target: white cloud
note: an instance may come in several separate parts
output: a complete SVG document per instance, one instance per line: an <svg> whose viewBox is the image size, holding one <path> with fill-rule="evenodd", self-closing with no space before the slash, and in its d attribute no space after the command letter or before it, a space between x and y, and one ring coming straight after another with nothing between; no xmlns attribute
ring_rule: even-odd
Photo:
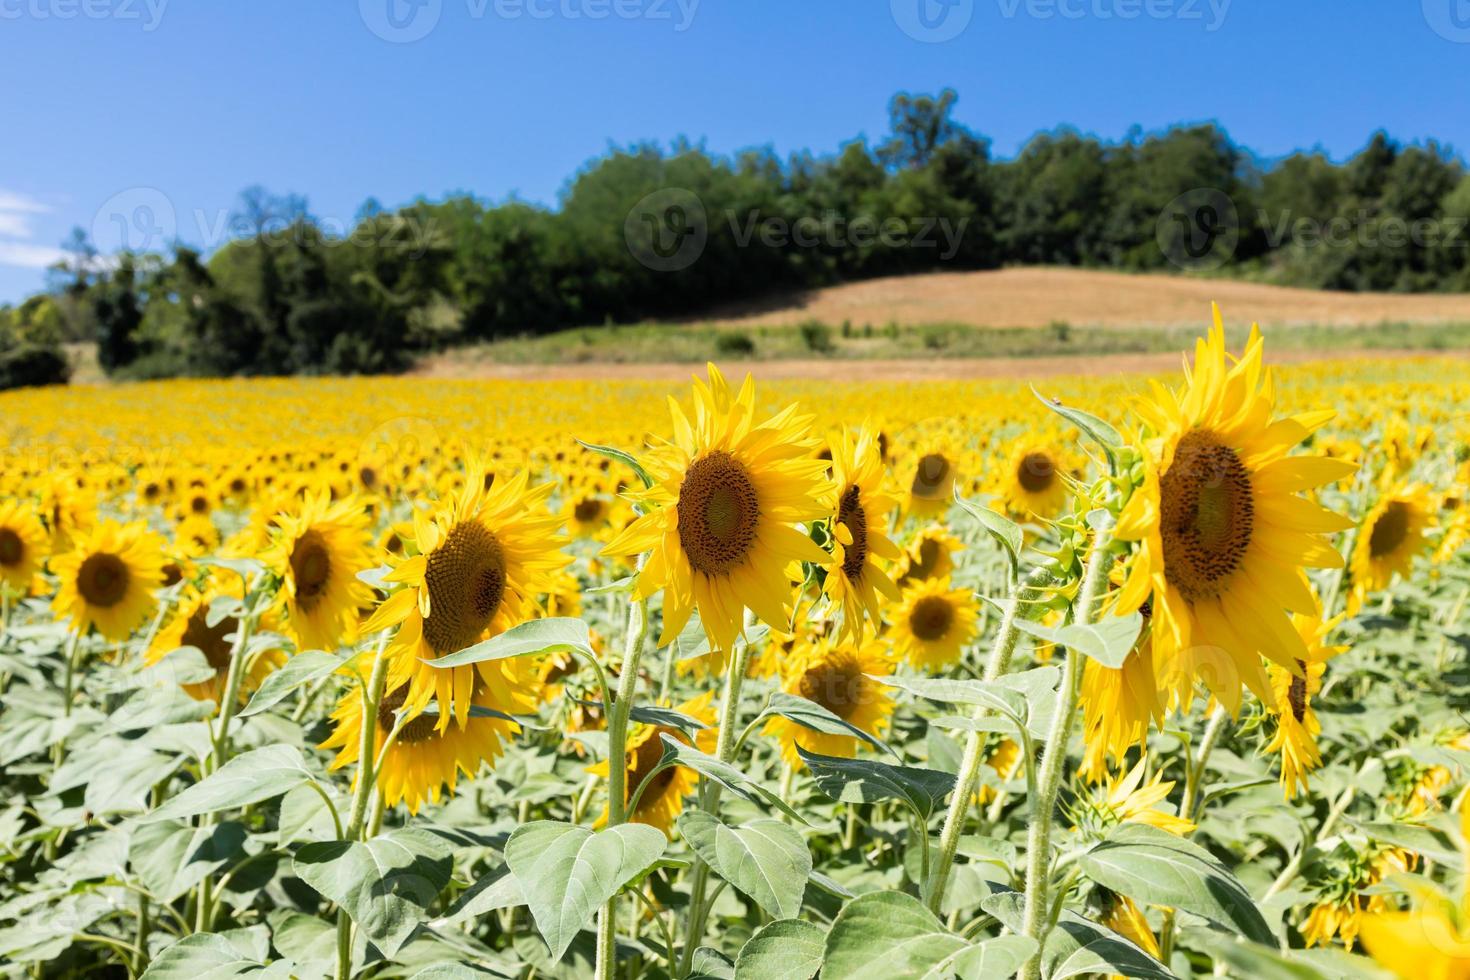
<svg viewBox="0 0 1470 980"><path fill-rule="evenodd" d="M31 213L35 214L48 213L52 208L35 199L23 194L0 189L0 212L23 213Z"/></svg>
<svg viewBox="0 0 1470 980"><path fill-rule="evenodd" d="M0 265L4 265L35 269L45 269L63 258L65 253L59 248L23 242L0 241Z"/></svg>

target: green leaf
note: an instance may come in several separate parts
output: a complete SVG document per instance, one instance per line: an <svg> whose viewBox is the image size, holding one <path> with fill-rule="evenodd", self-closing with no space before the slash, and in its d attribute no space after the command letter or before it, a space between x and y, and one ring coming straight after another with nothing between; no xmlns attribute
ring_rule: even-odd
<svg viewBox="0 0 1470 980"><path fill-rule="evenodd" d="M343 841L320 842L304 845L297 853L293 863L294 873L324 897L342 907L373 944L388 957L394 956L426 916L425 910L448 884L452 873L452 851L448 843L435 833L404 827L362 843Z"/></svg>
<svg viewBox="0 0 1470 980"><path fill-rule="evenodd" d="M954 489L954 499L961 509L980 522L985 531L1000 544L1004 551L1011 570L1012 581L1018 581L1022 570L1020 557L1024 547L1024 535L1020 526L1003 515L987 508L967 501L960 493L960 485L956 483Z"/></svg>
<svg viewBox="0 0 1470 980"><path fill-rule="evenodd" d="M344 661L331 654L314 650L300 653L290 658L285 665L272 672L255 692L247 706L239 712L238 717L248 717L270 709L299 687L316 681L331 674L341 666Z"/></svg>
<svg viewBox="0 0 1470 980"><path fill-rule="evenodd" d="M811 855L800 833L786 823L767 818L753 820L733 828L705 812L694 810L683 813L678 822L681 833L695 851L713 870L775 918L793 918L799 913L812 864Z"/></svg>
<svg viewBox="0 0 1470 980"><path fill-rule="evenodd" d="M518 880L510 871L509 866L502 866L490 874L478 880L460 895L443 920L447 925L474 919L494 911L525 905L526 900Z"/></svg>
<svg viewBox="0 0 1470 980"><path fill-rule="evenodd" d="M1230 871L1199 846L1161 830L1143 824L1122 824L1107 838L1080 856L1079 865L1091 880L1143 903L1182 909L1264 944L1274 945L1276 939L1250 895Z"/></svg>
<svg viewBox="0 0 1470 980"><path fill-rule="evenodd" d="M1039 400L1051 410L1074 425L1103 449L1111 465L1116 466L1116 454L1123 441L1121 434L1109 423L1086 411L1062 405L1059 399L1049 399L1042 395L1033 386L1032 391Z"/></svg>
<svg viewBox="0 0 1470 980"><path fill-rule="evenodd" d="M1135 645L1143 624L1142 614L1136 612L1126 616L1107 616L1095 624L1074 624L1057 628L1047 627L1035 622L1017 619L1016 624L1022 630L1038 638L1079 652L1097 661L1104 666L1115 669L1120 668Z"/></svg>
<svg viewBox="0 0 1470 980"><path fill-rule="evenodd" d="M1043 953L1043 975L1050 980L1062 980L1079 975L1112 974L1140 980L1176 980L1175 976L1145 951L1121 935L1064 907L1045 943ZM1020 892L1006 890L982 900L981 907L1013 932L1020 933L1023 927L1024 914L1023 907L1024 897Z"/></svg>
<svg viewBox="0 0 1470 980"><path fill-rule="evenodd" d="M923 820L927 820L944 802L957 782L956 775L930 769L891 765L871 760L837 758L808 752L797 745L797 752L812 772L817 786L823 793L840 802L869 803L887 799L897 800L906 804Z"/></svg>
<svg viewBox="0 0 1470 980"><path fill-rule="evenodd" d="M206 877L243 853L246 833L243 825L234 821L196 828L174 821L142 824L133 834L129 847L129 863L153 897L168 904L182 896Z"/></svg>
<svg viewBox="0 0 1470 980"><path fill-rule="evenodd" d="M668 844L665 834L656 828L639 824L624 824L595 833L588 829L554 821L535 821L518 827L508 839L504 853L554 961L559 961L578 934L591 923L598 909L659 859Z"/></svg>
<svg viewBox="0 0 1470 980"><path fill-rule="evenodd" d="M140 980L222 980L233 977L245 976L286 978L290 976L290 964L283 962L267 967L244 952L223 933L198 933L186 937L165 949L155 957Z"/></svg>
<svg viewBox="0 0 1470 980"><path fill-rule="evenodd" d="M819 926L807 921L796 919L780 919L763 926L741 948L736 961L735 980L810 980L821 967L825 952L826 934Z"/></svg>
<svg viewBox="0 0 1470 980"><path fill-rule="evenodd" d="M436 668L445 668L543 653L564 652L580 652L592 655L592 649L589 628L583 620L569 617L556 617L528 621L492 638L445 657L423 661Z"/></svg>
<svg viewBox="0 0 1470 980"><path fill-rule="evenodd" d="M1458 870L1463 864L1463 856L1456 839L1445 826L1421 825L1387 822L1356 823L1365 834L1380 842L1406 848L1436 863Z"/></svg>
<svg viewBox="0 0 1470 980"><path fill-rule="evenodd" d="M1190 935L1213 957L1232 967L1231 975L1249 977L1253 980L1337 980L1344 977L1366 980L1381 976L1387 978L1391 974L1375 972L1372 962L1363 957L1345 957L1347 961L1335 963L1328 970L1303 958L1304 951L1294 950L1289 954L1240 939L1198 930Z"/></svg>
<svg viewBox="0 0 1470 980"><path fill-rule="evenodd" d="M875 748L897 756L889 746L872 735L854 726L818 703L802 697L784 692L776 692L757 721L770 716L780 716L811 730L825 734L854 736Z"/></svg>
<svg viewBox="0 0 1470 980"><path fill-rule="evenodd" d="M271 931L271 943L279 953L295 965L295 975L302 977L314 976L324 978L334 976L336 967L337 941L335 925L319 918L284 908L277 908L268 913L267 918Z"/></svg>
<svg viewBox="0 0 1470 980"><path fill-rule="evenodd" d="M914 980L945 977L949 973L941 966L969 945L963 938L951 932L918 900L902 892L880 891L862 895L845 906L838 915L827 936L823 969L824 974L844 980Z"/></svg>
<svg viewBox="0 0 1470 980"><path fill-rule="evenodd" d="M281 795L295 787L313 781L300 750L296 746L280 744L252 750L234 758L214 773L188 788L155 811L138 818L143 822L179 819L255 804Z"/></svg>
<svg viewBox="0 0 1470 980"><path fill-rule="evenodd" d="M646 488L652 487L655 483L646 470L630 453L611 447L593 444L578 439L579 444L589 451L629 466L638 476Z"/></svg>
<svg viewBox="0 0 1470 980"><path fill-rule="evenodd" d="M692 769L704 777L712 779L741 798L756 804L773 806L805 825L807 821L776 795L754 781L740 769L679 741L664 732L659 736L663 744L663 753L659 765L676 764Z"/></svg>
<svg viewBox="0 0 1470 980"><path fill-rule="evenodd" d="M962 980L991 980L991 978L1010 977L1033 955L1037 947L1035 940L1025 935L1009 935L982 941L961 951L950 958L949 967Z"/></svg>

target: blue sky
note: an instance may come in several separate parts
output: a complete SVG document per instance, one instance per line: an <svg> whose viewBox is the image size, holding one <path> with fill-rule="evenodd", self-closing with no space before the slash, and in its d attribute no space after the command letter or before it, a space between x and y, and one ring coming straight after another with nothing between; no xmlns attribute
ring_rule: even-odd
<svg viewBox="0 0 1470 980"><path fill-rule="evenodd" d="M895 91L959 90L958 119L994 140L995 153L1010 157L1036 131L1066 124L1116 140L1135 124L1154 130L1180 121L1217 120L1240 143L1267 158L1318 145L1338 159L1352 153L1380 126L1406 141L1437 137L1461 151L1470 146L1470 0L400 0L0 0L0 301L13 301L43 285L43 267L74 225L90 229L105 248L122 241L113 214L207 247L243 186L303 193L315 214L347 222L369 195L389 206L463 190L494 200L513 195L553 205L568 177L611 144L685 136L721 153L759 145L828 152L858 135L877 140L886 130L886 102Z"/></svg>

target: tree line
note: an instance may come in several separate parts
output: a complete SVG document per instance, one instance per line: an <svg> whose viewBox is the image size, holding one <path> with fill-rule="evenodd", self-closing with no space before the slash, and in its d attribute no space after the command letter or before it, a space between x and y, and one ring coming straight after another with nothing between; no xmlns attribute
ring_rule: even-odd
<svg viewBox="0 0 1470 980"><path fill-rule="evenodd" d="M1011 160L994 159L988 140L954 120L955 93L899 95L890 102L890 132L874 144L859 138L829 156L802 152L783 160L768 148L723 157L687 143L616 148L575 175L555 208L457 194L388 211L370 200L346 228L313 217L304 198L244 191L232 227L241 231L207 255L187 244L103 258L79 229L43 293L0 313L0 385L64 380L66 363L55 354L61 341L95 341L102 368L120 377L377 372L399 370L418 352L464 342L539 333L570 326L693 316L715 303L875 276L1031 264L1223 274L1335 290L1456 291L1470 289L1470 181L1463 161L1437 142L1403 145L1379 131L1344 164L1312 151L1263 164L1214 125L1188 125L1107 142L1067 129L1038 134Z"/></svg>

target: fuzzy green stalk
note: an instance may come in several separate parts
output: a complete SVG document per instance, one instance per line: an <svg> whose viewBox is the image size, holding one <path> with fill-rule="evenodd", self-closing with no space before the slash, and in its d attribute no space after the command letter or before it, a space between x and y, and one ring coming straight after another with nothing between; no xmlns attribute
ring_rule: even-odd
<svg viewBox="0 0 1470 980"><path fill-rule="evenodd" d="M968 736L954 794L941 832L938 857L929 886L929 905L932 912L938 913L972 800L977 788L985 739L984 733L975 731ZM987 682L993 681L1007 672L1019 635L1016 623L1022 604L1051 578L1050 571L1039 569L1030 574L1017 588L1004 607L1002 620L985 668L983 679Z"/></svg>
<svg viewBox="0 0 1470 980"><path fill-rule="evenodd" d="M615 699L611 705L605 705L609 743L608 752L608 828L626 823L626 741L630 714L637 685L639 661L647 629L646 601L634 598L630 602L624 651ZM596 980L612 980L616 967L616 916L618 895L613 895L600 911L598 919L595 974Z"/></svg>
<svg viewBox="0 0 1470 980"><path fill-rule="evenodd" d="M1074 649L1068 649L1058 692L1058 704L1047 739L1038 778L1037 798L1028 837L1027 868L1023 933L1037 941L1037 951L1019 973L1023 980L1039 980L1042 951L1049 928L1051 855L1051 830L1069 742L1079 702L1083 655ZM1111 562L1109 551L1111 530L1099 529L1085 567L1079 595L1074 606L1074 623L1085 626L1091 623L1101 587Z"/></svg>
<svg viewBox="0 0 1470 980"><path fill-rule="evenodd" d="M1196 810L1199 806L1204 776L1210 755L1223 734L1229 715L1223 706L1217 704L1208 722L1195 757L1191 762L1186 755L1186 782L1179 812L1181 817L1192 822L1196 820ZM1160 934L1160 961L1167 965L1171 959L1175 935L1176 914L1174 908L1165 909Z"/></svg>
<svg viewBox="0 0 1470 980"><path fill-rule="evenodd" d="M378 711L384 694L389 664L385 651L390 637L385 632L377 645L371 672L362 690L362 716L357 775L349 821L345 834L346 841L357 841L362 835L375 782L374 766ZM338 962L336 974L337 980L348 980L351 972L352 922L346 911L339 907L337 919Z"/></svg>
<svg viewBox="0 0 1470 980"><path fill-rule="evenodd" d="M236 638L231 650L231 655L226 684L219 709L220 713L219 726L213 741L213 766L216 771L227 761L230 725L238 708L239 695L248 657L246 649L254 626L255 612L253 608L239 621L236 633Z"/></svg>

